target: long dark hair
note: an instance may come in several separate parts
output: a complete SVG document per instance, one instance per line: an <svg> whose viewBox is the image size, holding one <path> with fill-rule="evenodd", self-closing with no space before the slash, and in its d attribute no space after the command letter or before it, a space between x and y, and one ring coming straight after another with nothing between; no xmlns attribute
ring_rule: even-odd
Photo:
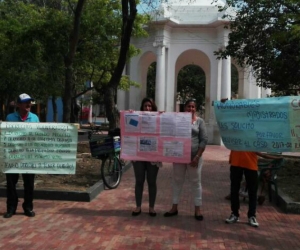
<svg viewBox="0 0 300 250"><path fill-rule="evenodd" d="M149 102L150 102L152 107L152 111L157 111L157 107L153 99L151 98L150 98L147 97L143 99L141 104L140 111L144 111L143 110L144 103Z"/></svg>
<svg viewBox="0 0 300 250"><path fill-rule="evenodd" d="M196 99L189 99L185 102L184 107L185 107L192 102L194 102L196 107Z"/></svg>

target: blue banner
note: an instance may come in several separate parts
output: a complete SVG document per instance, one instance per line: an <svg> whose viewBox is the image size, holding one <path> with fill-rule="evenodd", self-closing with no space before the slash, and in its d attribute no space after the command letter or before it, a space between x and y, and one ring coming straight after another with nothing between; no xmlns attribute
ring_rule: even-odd
<svg viewBox="0 0 300 250"><path fill-rule="evenodd" d="M215 101L214 106L215 113L221 136L224 144L228 149L240 151L273 152L300 152L300 96L285 96L283 97L277 97L257 99L249 99L229 100L225 102Z"/></svg>

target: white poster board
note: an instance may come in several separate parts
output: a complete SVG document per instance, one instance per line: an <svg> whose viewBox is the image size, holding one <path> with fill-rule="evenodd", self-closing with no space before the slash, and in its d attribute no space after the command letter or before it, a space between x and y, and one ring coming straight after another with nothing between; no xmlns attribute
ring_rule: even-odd
<svg viewBox="0 0 300 250"><path fill-rule="evenodd" d="M75 125L64 123L36 123L14 122L0 122L0 129L1 133L0 140L0 158L1 160L0 167L3 173L24 173L47 174L75 174L76 166L76 160L78 133L77 128Z"/></svg>

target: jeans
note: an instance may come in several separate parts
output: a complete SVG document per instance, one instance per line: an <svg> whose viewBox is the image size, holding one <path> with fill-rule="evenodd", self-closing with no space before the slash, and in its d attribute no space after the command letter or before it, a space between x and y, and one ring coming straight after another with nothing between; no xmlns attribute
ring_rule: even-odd
<svg viewBox="0 0 300 250"><path fill-rule="evenodd" d="M248 214L248 218L253 217L251 216L256 216L257 192L258 188L258 174L256 170L251 170L246 168L234 166L231 166L230 169L231 191L231 209L233 214L237 216L239 216L240 203L239 196L239 192L242 179L244 173L248 191L249 203Z"/></svg>
<svg viewBox="0 0 300 250"><path fill-rule="evenodd" d="M188 164L174 163L173 166L173 204L178 204L183 185L186 177L185 178L187 172L189 177L189 182L191 183L195 206L199 206L202 205L202 192L201 177L201 173L203 162L202 158L200 158L198 163L198 167L196 168L192 167Z"/></svg>
<svg viewBox="0 0 300 250"><path fill-rule="evenodd" d="M155 165L153 165L149 162L139 161L134 161L133 164L134 171L136 183L135 184L135 193L136 205L137 207L141 207L143 192L145 179L147 178L149 197L149 207L154 208L156 198L157 188L156 181L159 168Z"/></svg>
<svg viewBox="0 0 300 250"><path fill-rule="evenodd" d="M18 203L18 197L16 187L19 178L19 174L6 174L7 188L6 187L7 193L7 211L16 211ZM22 174L22 176L24 184L24 201L22 206L24 210L28 210L32 211L33 209L33 200L34 182L35 174Z"/></svg>

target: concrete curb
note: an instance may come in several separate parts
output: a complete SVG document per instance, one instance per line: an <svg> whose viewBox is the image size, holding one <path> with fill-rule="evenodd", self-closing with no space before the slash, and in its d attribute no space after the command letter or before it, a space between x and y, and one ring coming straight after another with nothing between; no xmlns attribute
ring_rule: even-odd
<svg viewBox="0 0 300 250"><path fill-rule="evenodd" d="M272 199L273 197L272 203L276 202L275 205L279 207L283 212L293 214L300 214L300 202L295 202L278 187L278 200L276 200L275 195L275 189L273 185L272 186ZM299 160L299 154L291 153L282 153L282 154L285 158L289 158L293 159L298 158Z"/></svg>
<svg viewBox="0 0 300 250"><path fill-rule="evenodd" d="M282 211L283 210L285 213L296 214L300 214L300 202L296 202L291 199L290 197L285 194L279 189L278 190L278 205ZM275 191L272 186L273 197L275 195Z"/></svg>
<svg viewBox="0 0 300 250"><path fill-rule="evenodd" d="M100 180L91 187L84 192L85 191L70 191L48 190L42 190L38 189L34 190L34 199L53 200L75 201L84 202L89 202L91 201L99 195L102 191L106 189L102 180ZM6 197L6 189L2 187L0 187L0 197ZM24 193L22 188L18 188L17 191L19 198L23 198ZM123 173L130 169L131 165L130 161L123 169Z"/></svg>

